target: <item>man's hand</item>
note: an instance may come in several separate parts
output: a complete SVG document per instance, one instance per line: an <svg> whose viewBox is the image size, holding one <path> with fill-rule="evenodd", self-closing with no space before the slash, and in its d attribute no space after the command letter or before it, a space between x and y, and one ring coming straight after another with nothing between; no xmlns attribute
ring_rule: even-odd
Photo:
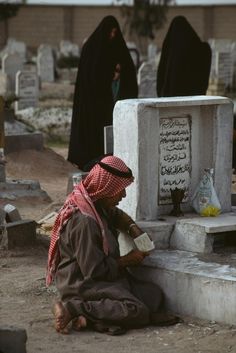
<svg viewBox="0 0 236 353"><path fill-rule="evenodd" d="M124 268L125 267L132 266L136 266L140 264L147 255L148 257L149 253L147 252L143 252L137 249L134 249L126 255L123 256L118 259L118 263L120 267Z"/></svg>

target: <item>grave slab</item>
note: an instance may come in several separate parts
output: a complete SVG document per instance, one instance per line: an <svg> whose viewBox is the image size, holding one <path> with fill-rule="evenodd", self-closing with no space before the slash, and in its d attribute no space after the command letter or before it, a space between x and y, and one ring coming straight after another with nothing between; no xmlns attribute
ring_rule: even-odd
<svg viewBox="0 0 236 353"><path fill-rule="evenodd" d="M22 133L11 135L6 135L5 138L5 154L7 154L18 151L28 149L33 149L38 151L42 151L43 149L43 134L39 132L34 132L32 133Z"/></svg>
<svg viewBox="0 0 236 353"><path fill-rule="evenodd" d="M222 214L216 217L196 217L192 218L177 220L174 229L173 233L171 235L170 244L171 248L176 249L195 252L204 253L212 253L215 237L222 233L226 234L230 232L236 231L236 220L235 213L235 212Z"/></svg>
<svg viewBox="0 0 236 353"><path fill-rule="evenodd" d="M26 353L26 348L27 334L25 329L17 328L13 326L0 326L0 347L1 353Z"/></svg>
<svg viewBox="0 0 236 353"><path fill-rule="evenodd" d="M3 200L6 200L5 204L9 200L16 200L22 198L26 198L24 199L35 197L42 201L47 201L47 202L51 201L50 197L48 195L45 191L41 189L40 184L38 181L34 180L13 180L7 179L6 182L0 182L0 199L4 202Z"/></svg>
<svg viewBox="0 0 236 353"><path fill-rule="evenodd" d="M6 233L7 239L4 239L4 243L8 250L12 249L16 247L21 247L30 246L34 244L36 240L36 222L32 220L22 220L20 221L8 223L6 225Z"/></svg>
<svg viewBox="0 0 236 353"><path fill-rule="evenodd" d="M218 322L236 325L236 319L235 293L236 289L236 266L226 260L223 264L208 258L203 259L199 254L184 251L162 250L156 250L143 260L143 265L132 269L134 276L140 279L150 281L159 285L165 293L167 309L180 315L185 315ZM235 253L230 260L235 262Z"/></svg>

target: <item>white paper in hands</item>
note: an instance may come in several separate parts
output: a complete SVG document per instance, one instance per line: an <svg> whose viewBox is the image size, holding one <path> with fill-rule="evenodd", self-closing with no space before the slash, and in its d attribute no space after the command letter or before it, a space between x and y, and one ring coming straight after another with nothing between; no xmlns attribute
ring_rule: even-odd
<svg viewBox="0 0 236 353"><path fill-rule="evenodd" d="M138 249L141 251L147 252L152 250L155 249L155 245L154 245L153 241L151 241L147 233L144 233L139 236L135 238L134 237L134 242Z"/></svg>

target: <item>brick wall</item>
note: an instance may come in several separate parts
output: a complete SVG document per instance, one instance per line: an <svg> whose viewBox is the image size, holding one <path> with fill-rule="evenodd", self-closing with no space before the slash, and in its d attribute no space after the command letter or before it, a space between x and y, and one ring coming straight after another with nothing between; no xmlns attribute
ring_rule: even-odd
<svg viewBox="0 0 236 353"><path fill-rule="evenodd" d="M103 17L110 14L114 15L122 26L123 21L121 16L119 7L111 6L45 6L27 5L22 7L16 17L9 19L8 24L8 30L9 36L21 41L24 41L28 47L37 48L41 43L46 43L57 46L61 39L68 39L76 43L81 47L84 39L89 36ZM170 23L173 18L178 15L184 15L194 28L202 40L206 40L209 38L224 38L236 40L236 5L228 6L174 6L170 7L167 17L167 21L164 27L156 33L155 43L160 48ZM137 40L134 38L130 38L126 35L127 40ZM148 43L144 41L144 47ZM0 46L3 42L3 39L1 39Z"/></svg>

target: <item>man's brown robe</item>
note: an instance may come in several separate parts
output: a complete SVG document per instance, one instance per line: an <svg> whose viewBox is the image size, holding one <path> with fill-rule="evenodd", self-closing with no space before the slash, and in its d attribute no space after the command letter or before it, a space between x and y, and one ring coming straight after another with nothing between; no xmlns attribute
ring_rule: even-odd
<svg viewBox="0 0 236 353"><path fill-rule="evenodd" d="M109 252L108 256L104 254L101 233L99 226L91 217L83 215L79 211L75 212L63 230L59 240L59 245L61 260L58 267L55 280L62 301L73 317L84 315L89 321L96 322L102 321L127 327L136 327L148 324L150 312L156 312L159 308L162 297L161 289L153 284L145 283L141 283L132 278L127 269L120 269L118 265L117 260L120 256L118 240L117 241L118 233L116 230L122 224L124 217L124 213L117 208L114 208L109 215L105 215L101 210L97 210L103 222L109 247Z"/></svg>

